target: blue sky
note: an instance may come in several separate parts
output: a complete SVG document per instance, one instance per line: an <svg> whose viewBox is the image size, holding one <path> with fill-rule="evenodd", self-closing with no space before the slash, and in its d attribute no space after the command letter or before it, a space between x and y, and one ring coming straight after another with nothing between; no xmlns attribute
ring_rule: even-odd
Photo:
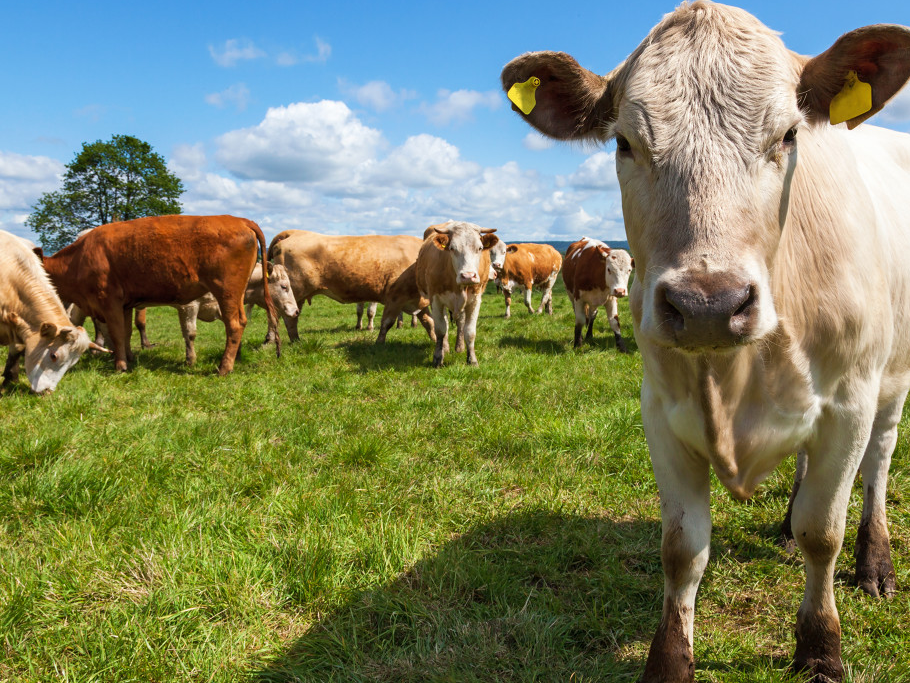
<svg viewBox="0 0 910 683"><path fill-rule="evenodd" d="M289 227L334 234L419 233L429 224L454 217L497 229L507 241L576 239L584 234L608 240L625 238L611 148L590 148L545 142L512 112L498 85L501 66L522 52L547 49L569 52L585 67L605 74L624 58L675 3L646 0L625 3L481 2L440 3L312 2L48 2L4 2L0 81L0 229L32 237L22 223L41 193L59 188L62 170L84 143L130 133L152 144L187 187L182 199L186 214L229 213L255 219L269 236ZM910 4L905 0L867 0L861 3L810 2L746 2L741 5L781 34L788 47L803 54L818 54L847 30L876 22L910 24ZM910 132L910 91L907 87L877 119L877 124Z"/></svg>

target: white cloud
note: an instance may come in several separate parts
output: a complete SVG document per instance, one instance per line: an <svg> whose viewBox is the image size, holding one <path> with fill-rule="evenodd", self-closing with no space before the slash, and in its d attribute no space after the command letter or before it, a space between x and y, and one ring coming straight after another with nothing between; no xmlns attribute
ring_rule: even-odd
<svg viewBox="0 0 910 683"><path fill-rule="evenodd" d="M619 189L615 168L615 152L597 152L586 159L573 174L568 177L568 183L577 188L592 190L610 191Z"/></svg>
<svg viewBox="0 0 910 683"><path fill-rule="evenodd" d="M65 168L64 164L54 159L42 156L30 156L0 151L0 229L37 241L35 236L23 225L32 207L43 193L59 189Z"/></svg>
<svg viewBox="0 0 910 683"><path fill-rule="evenodd" d="M478 164L464 161L460 156L458 148L443 139L426 134L421 134L407 139L405 143L391 152L387 157L376 165L370 176L371 181L384 185L401 185L412 188L439 187L466 180L477 175L481 168Z"/></svg>
<svg viewBox="0 0 910 683"><path fill-rule="evenodd" d="M523 140L522 143L525 148L534 151L540 151L549 149L555 146L555 141L535 131L532 131L527 134Z"/></svg>
<svg viewBox="0 0 910 683"><path fill-rule="evenodd" d="M352 98L361 105L379 112L383 112L393 108L405 101L416 97L416 92L403 89L395 92L388 83L381 81L372 81L360 87L349 83L343 79L339 79L338 85L342 93Z"/></svg>
<svg viewBox="0 0 910 683"><path fill-rule="evenodd" d="M234 106L239 111L244 111L250 100L250 91L244 83L237 83L220 92L205 95L205 101L209 104L218 108L223 108L230 105Z"/></svg>
<svg viewBox="0 0 910 683"><path fill-rule="evenodd" d="M910 122L910 87L906 87L893 98L885 107L876 118L880 118L883 125L905 123Z"/></svg>
<svg viewBox="0 0 910 683"><path fill-rule="evenodd" d="M167 163L169 170L175 174L185 183L196 180L201 178L207 162L204 146L200 142L193 145L184 144L175 147L170 158Z"/></svg>
<svg viewBox="0 0 910 683"><path fill-rule="evenodd" d="M431 105L423 105L420 110L434 123L438 125L447 125L454 122L458 123L467 121L471 119L476 108L481 107L496 110L502 103L501 97L497 91L480 92L471 90L460 90L456 91L440 90L437 94L437 101Z"/></svg>
<svg viewBox="0 0 910 683"><path fill-rule="evenodd" d="M293 66L299 63L326 63L331 55L332 49L330 44L318 37L315 37L316 49L316 54L311 54L299 55L292 51L284 51L277 56L276 61L279 66Z"/></svg>
<svg viewBox="0 0 910 683"><path fill-rule="evenodd" d="M377 151L384 143L381 133L362 124L344 103L326 100L316 103L298 103L269 109L263 121L256 126L226 133L217 139L216 159L239 178L249 179L294 182L334 182L375 158Z"/></svg>
<svg viewBox="0 0 910 683"><path fill-rule="evenodd" d="M228 39L220 49L210 45L208 47L209 53L217 65L224 67L234 67L239 61L259 59L266 56L265 52L255 46L252 41L245 39Z"/></svg>

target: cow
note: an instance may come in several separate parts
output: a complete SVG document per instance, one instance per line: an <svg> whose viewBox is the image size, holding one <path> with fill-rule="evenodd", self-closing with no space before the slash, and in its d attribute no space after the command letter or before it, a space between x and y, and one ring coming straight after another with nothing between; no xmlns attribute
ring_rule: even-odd
<svg viewBox="0 0 910 683"><path fill-rule="evenodd" d="M379 302L385 304L389 287L403 271L415 262L422 240L416 236L398 235L333 236L302 230L285 230L274 237L269 247L269 257L274 263L286 266L298 307L319 293L341 303ZM298 317L283 316L291 342L299 340Z"/></svg>
<svg viewBox="0 0 910 683"><path fill-rule="evenodd" d="M3 374L3 387L18 381L20 359L24 358L24 366L31 390L40 394L52 392L69 368L73 366L85 351L91 348L107 351L91 342L84 328L71 324L61 301L42 266L34 244L9 232L0 231L0 344L9 347Z"/></svg>
<svg viewBox="0 0 910 683"><path fill-rule="evenodd" d="M367 330L370 331L374 330L374 321L378 307L378 302L358 302L356 310L356 319L355 330L364 330L362 319L365 311L367 315ZM401 328L403 323L403 316L399 312L396 327ZM412 316L411 326L416 328L417 322L417 316Z"/></svg>
<svg viewBox="0 0 910 683"><path fill-rule="evenodd" d="M504 294L505 302L505 318L511 318L511 305L512 293L516 287L524 293L524 301L529 313L534 313L532 302L532 290L535 285L542 287L542 298L537 313L541 313L545 310L552 316L552 291L562 264L562 257L552 245L531 243L507 244L505 261L496 279Z"/></svg>
<svg viewBox="0 0 910 683"><path fill-rule="evenodd" d="M615 158L628 240L638 265L630 296L634 333L643 360L642 419L660 495L665 586L662 617L651 644L642 681L693 681L693 629L696 592L708 560L710 541L710 468L734 497L744 500L787 455L804 451L807 467L792 508L791 529L806 562L806 587L796 618L795 670L806 670L818 680L842 681L841 632L833 589L835 561L843 543L848 498L857 471L863 475L863 510L855 548L857 583L870 595L895 591L885 507L887 474L910 378L910 204L910 135L859 124L883 109L910 77L910 27L871 25L845 34L813 59L788 51L778 35L743 10L699 1L668 14L625 61L604 77L591 72L563 52L528 53L505 65L501 81L522 116L542 133L558 139L616 141Z"/></svg>
<svg viewBox="0 0 910 683"><path fill-rule="evenodd" d="M210 292L186 305L174 305L177 310L186 349L186 363L189 367L195 364L196 356L194 344L197 329L196 324L198 319L209 323L223 318L217 299ZM293 317L300 313L291 290L290 281L286 269L280 265L267 264L268 273L269 291L274 307L285 315ZM267 310L264 281L261 270L254 269L250 276L244 295L245 313L248 319L254 305ZM270 329L267 339L272 339L274 330ZM277 317L273 322L277 326Z"/></svg>
<svg viewBox="0 0 910 683"><path fill-rule="evenodd" d="M634 265L634 259L624 250L611 248L600 240L583 237L569 246L563 266L563 280L575 314L574 348L582 346L582 328L588 324L584 340L590 343L593 339L593 324L599 307L603 305L607 312L610 327L613 331L617 350L627 354L628 349L621 335L617 300L627 295L629 278Z"/></svg>
<svg viewBox="0 0 910 683"><path fill-rule="evenodd" d="M447 337L448 323L446 308L452 312L457 326L456 352L466 350L467 364L476 366L478 362L475 351L476 325L483 293L490 278L491 268L489 251L499 240L493 233L496 229L487 229L471 223L451 221L441 226L434 226L434 233L425 240L417 257L415 272L418 291L422 299L430 303L436 339L433 361L436 368L442 366L445 353L449 350Z"/></svg>
<svg viewBox="0 0 910 683"><path fill-rule="evenodd" d="M45 268L62 297L74 303L89 315L106 323L114 350L116 371L126 371L130 357L129 344L132 329L129 313L130 309L156 305L187 304L208 292L212 292L220 307L226 331L226 346L218 370L219 375L228 374L233 368L246 322L243 306L244 293L258 253L263 257L261 269L266 278L265 238L257 224L247 219L230 216L198 216L171 215L142 218L102 225L51 256L44 256ZM270 328L277 330L277 314L265 281L264 285ZM275 353L281 354L279 342Z"/></svg>

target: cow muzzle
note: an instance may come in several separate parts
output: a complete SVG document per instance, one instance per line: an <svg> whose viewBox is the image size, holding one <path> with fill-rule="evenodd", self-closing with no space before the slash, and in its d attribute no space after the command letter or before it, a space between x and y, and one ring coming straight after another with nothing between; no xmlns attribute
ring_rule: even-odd
<svg viewBox="0 0 910 683"><path fill-rule="evenodd" d="M464 271L459 273L458 280L459 284L466 285L479 283L480 279L477 273L473 272Z"/></svg>
<svg viewBox="0 0 910 683"><path fill-rule="evenodd" d="M655 290L655 320L664 343L689 350L716 349L744 344L752 341L759 325L759 288L756 284L727 273L713 274L700 273L674 278L670 281L658 284Z"/></svg>
<svg viewBox="0 0 910 683"><path fill-rule="evenodd" d="M619 298L623 298L627 296L627 290L624 288L614 288L612 296Z"/></svg>

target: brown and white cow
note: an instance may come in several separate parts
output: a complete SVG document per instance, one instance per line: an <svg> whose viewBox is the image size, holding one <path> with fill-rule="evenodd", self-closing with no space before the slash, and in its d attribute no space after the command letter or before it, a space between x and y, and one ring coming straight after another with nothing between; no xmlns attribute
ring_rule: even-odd
<svg viewBox="0 0 910 683"><path fill-rule="evenodd" d="M126 371L132 327L129 312L133 308L158 305L187 304L210 291L221 308L226 332L226 345L218 371L221 376L232 371L246 321L243 306L244 293L259 252L263 258L261 269L265 273L265 239L258 225L246 219L229 216L196 216L171 215L142 218L99 226L52 256L44 257L44 265L61 296L77 305L87 314L106 323L115 355L115 366L118 371ZM271 327L277 328L277 313L268 294L266 300Z"/></svg>
<svg viewBox="0 0 910 683"><path fill-rule="evenodd" d="M107 351L91 343L85 329L71 324L61 301L44 270L31 242L5 231L0 231L0 344L8 346L8 354L3 373L3 386L14 383L19 377L19 360L24 357L25 370L32 392L41 393L53 391L67 370L90 348Z"/></svg>
<svg viewBox="0 0 910 683"><path fill-rule="evenodd" d="M697 1L665 17L629 57L605 77L588 71L563 52L528 53L508 63L502 74L503 87L537 82L534 107L525 96L526 120L547 135L563 139L617 140L616 162L627 234L639 268L629 296L636 340L643 357L642 416L661 499L665 588L662 618L648 655L643 681L693 681L693 607L710 548L710 468L736 498L748 498L777 464L794 451L805 449L807 470L792 507L792 531L806 561L806 588L796 619L795 667L827 680L842 681L841 634L833 587L836 558L842 546L849 495L857 470L863 474L864 502L856 549L857 581L871 595L895 591L885 509L887 472L910 379L910 136L859 124L881 110L910 77L910 28L893 25L868 26L843 35L823 54L810 59L789 51L777 35L743 10Z"/></svg>
<svg viewBox="0 0 910 683"><path fill-rule="evenodd" d="M215 296L210 292L188 304L174 306L177 310L186 349L186 363L190 366L195 365L196 357L194 343L197 332L197 320L212 322L222 319L221 309ZM267 264L269 291L274 307L284 315L294 317L298 315L299 311L291 289L290 280L284 266ZM258 269L254 269L250 276L244 295L245 313L248 319L254 305L268 310L265 298L266 294L262 272ZM267 341L274 337L273 323L277 327L277 318L270 320L270 328Z"/></svg>
<svg viewBox="0 0 910 683"><path fill-rule="evenodd" d="M618 299L627 296L629 278L634 265L634 259L624 250L611 248L600 240L584 237L568 247L563 267L563 280L575 314L574 348L582 346L582 327L587 324L585 341L591 342L593 338L593 325L598 309L602 305L606 309L610 326L614 334L617 349L625 354L629 351L622 337L618 314Z"/></svg>
<svg viewBox="0 0 910 683"><path fill-rule="evenodd" d="M436 338L433 366L440 367L449 348L447 335L448 325L447 309L452 311L457 327L456 352L466 350L468 365L478 365L475 351L476 325L483 293L491 274L490 249L500 241L493 233L496 229L486 229L471 223L450 221L434 228L434 233L425 240L418 255L415 272L417 287L421 297L430 303Z"/></svg>
<svg viewBox="0 0 910 683"><path fill-rule="evenodd" d="M385 304L389 288L402 272L416 261L422 240L416 236L398 235L333 236L301 230L287 230L276 235L269 246L269 257L274 263L286 266L298 307L319 293L341 303L377 302ZM298 317L283 315L291 342L299 340Z"/></svg>
<svg viewBox="0 0 910 683"><path fill-rule="evenodd" d="M505 318L510 318L512 294L516 288L523 292L525 304L529 313L534 313L532 302L532 288L539 285L542 294L541 303L536 313L541 313L545 310L552 316L552 291L562 264L562 257L557 250L550 245L530 243L507 244L505 261L496 279L503 291L505 299Z"/></svg>

